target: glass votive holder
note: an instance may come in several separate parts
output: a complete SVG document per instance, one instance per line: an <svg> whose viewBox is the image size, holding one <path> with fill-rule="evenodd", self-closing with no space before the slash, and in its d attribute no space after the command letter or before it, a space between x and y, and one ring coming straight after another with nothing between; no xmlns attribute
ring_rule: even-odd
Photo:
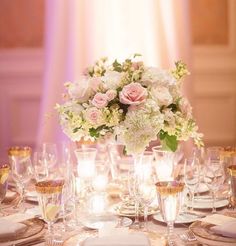
<svg viewBox="0 0 236 246"><path fill-rule="evenodd" d="M104 191L103 193L97 192L92 192L88 198L87 203L87 207L88 211L86 211L90 214L96 215L100 215L106 213L108 205L108 200L107 195Z"/></svg>

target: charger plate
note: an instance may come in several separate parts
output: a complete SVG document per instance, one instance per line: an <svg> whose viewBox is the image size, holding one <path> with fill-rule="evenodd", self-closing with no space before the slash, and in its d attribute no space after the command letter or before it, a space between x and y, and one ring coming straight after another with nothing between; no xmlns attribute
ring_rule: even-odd
<svg viewBox="0 0 236 246"><path fill-rule="evenodd" d="M199 221L197 221L192 224L191 224L189 228L194 234L197 239L200 243L209 245L210 246L231 246L236 245L236 239L234 238L225 237L218 234L215 234L211 229L211 227L215 226L215 225Z"/></svg>
<svg viewBox="0 0 236 246"><path fill-rule="evenodd" d="M211 197L209 196L198 196L194 201L194 208L197 209L212 209L212 204L213 202ZM216 208L222 208L228 205L229 202L228 199L224 198L216 198L215 205ZM191 202L189 201L187 201L187 206L191 206Z"/></svg>
<svg viewBox="0 0 236 246"><path fill-rule="evenodd" d="M22 231L13 236L6 238L0 238L0 244L4 242L9 242L24 239L29 238L33 236L34 236L39 233L44 229L45 223L41 220L37 218L34 218L20 222L19 223L26 225L26 226L25 230Z"/></svg>
<svg viewBox="0 0 236 246"><path fill-rule="evenodd" d="M198 219L199 219L199 216L197 214L191 213L182 213L181 215L180 213L175 221L175 224L188 224L194 222ZM153 215L153 219L159 222L161 222L165 223L162 217L161 213L156 213L158 214Z"/></svg>

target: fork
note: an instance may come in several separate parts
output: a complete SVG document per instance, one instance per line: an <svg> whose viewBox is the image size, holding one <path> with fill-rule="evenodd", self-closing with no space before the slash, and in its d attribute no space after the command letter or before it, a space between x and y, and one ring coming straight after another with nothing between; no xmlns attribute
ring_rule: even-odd
<svg viewBox="0 0 236 246"><path fill-rule="evenodd" d="M180 237L183 241L192 242L197 240L194 234L192 233L194 232L188 231L180 235Z"/></svg>

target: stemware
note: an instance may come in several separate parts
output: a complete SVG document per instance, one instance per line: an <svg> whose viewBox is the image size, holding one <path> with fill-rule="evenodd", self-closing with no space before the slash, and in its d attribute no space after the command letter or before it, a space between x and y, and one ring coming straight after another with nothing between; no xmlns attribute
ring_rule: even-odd
<svg viewBox="0 0 236 246"><path fill-rule="evenodd" d="M136 196L139 201L140 204L144 205L144 230L148 230L147 226L147 222L148 210L151 203L155 200L156 196L156 190L154 182L152 178L150 177L149 179L145 179L139 178L136 180L137 184L135 186L136 189L135 190Z"/></svg>
<svg viewBox="0 0 236 246"><path fill-rule="evenodd" d="M185 184L189 191L191 205L190 208L192 211L194 208L194 194L196 189L199 184L200 172L199 173L200 168L199 164L199 160L194 155L194 157L189 159L185 159L184 168L184 180Z"/></svg>
<svg viewBox="0 0 236 246"><path fill-rule="evenodd" d="M174 246L174 240L175 238L173 232L174 227L174 223L179 212L181 204L181 194L184 188L184 184L180 182L174 181L169 181L163 182L165 181L161 182L157 182L156 185L158 200L160 208L160 211L163 219L167 224L167 235L168 245L172 246L173 244Z"/></svg>
<svg viewBox="0 0 236 246"><path fill-rule="evenodd" d="M155 159L155 163L154 165L156 173L157 179L159 181L169 181L173 180L173 179L172 175L175 161L175 154L172 152L163 150L161 146L157 146L152 148L154 155Z"/></svg>
<svg viewBox="0 0 236 246"><path fill-rule="evenodd" d="M11 167L12 175L12 177L15 181L20 189L20 197L19 201L15 207L15 208L19 208L19 210L24 210L26 209L22 206L25 196L25 190L26 182L27 184L30 180L32 176L33 170L32 172L31 153L31 148L29 147L11 147L8 151L8 155Z"/></svg>
<svg viewBox="0 0 236 246"><path fill-rule="evenodd" d="M54 240L54 237L52 229L53 229L52 225L56 222L60 215L61 210L63 205L62 192L64 184L64 180L49 180L45 181L41 181L36 183L35 185L35 189L37 193L38 197L39 205L42 215L42 217L47 224L48 226L48 239L50 240Z"/></svg>
<svg viewBox="0 0 236 246"><path fill-rule="evenodd" d="M7 180L9 175L10 169L8 165L7 164L3 164L1 165L0 166L0 213L2 213L1 204L4 199L5 198L8 184Z"/></svg>
<svg viewBox="0 0 236 246"><path fill-rule="evenodd" d="M207 162L205 166L204 176L204 180L207 186L208 186L212 193L212 213L216 213L215 201L216 193L217 191L224 182L225 177L224 166L220 159L220 149L217 147L212 147L207 149Z"/></svg>
<svg viewBox="0 0 236 246"><path fill-rule="evenodd" d="M54 169L57 162L58 158L58 154L57 145L54 143L43 143L42 146L42 151L46 157L47 158L47 162L48 168L50 170Z"/></svg>
<svg viewBox="0 0 236 246"><path fill-rule="evenodd" d="M44 152L34 152L33 157L33 166L34 176L36 181L40 181L48 179L49 175L48 164L47 155L44 154Z"/></svg>

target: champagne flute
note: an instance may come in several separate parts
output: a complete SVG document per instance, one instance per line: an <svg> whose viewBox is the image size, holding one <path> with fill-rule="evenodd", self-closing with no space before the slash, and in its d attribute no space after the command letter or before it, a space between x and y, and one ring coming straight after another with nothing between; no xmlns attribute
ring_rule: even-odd
<svg viewBox="0 0 236 246"><path fill-rule="evenodd" d="M0 166L0 213L2 213L1 204L4 199L5 198L8 184L7 180L9 175L10 169L8 165L7 164L3 164L1 165Z"/></svg>
<svg viewBox="0 0 236 246"><path fill-rule="evenodd" d="M30 181L33 171L32 173L31 153L31 148L29 147L11 147L8 151L9 160L11 165L12 175L12 177L15 181L20 189L20 197L19 201L15 207L15 208L19 207L19 210L24 210L26 209L22 206L25 196L25 189L26 183Z"/></svg>
<svg viewBox="0 0 236 246"><path fill-rule="evenodd" d="M215 200L217 189L218 191L220 187L224 182L225 177L224 166L220 159L219 148L215 147L212 147L207 149L207 162L205 168L204 176L204 180L207 185L211 191L212 193L212 213L216 213Z"/></svg>
<svg viewBox="0 0 236 246"><path fill-rule="evenodd" d="M165 222L167 223L167 230L168 228L167 235L168 245L173 246L174 244L174 240L175 238L173 234L174 224L175 221L177 216L178 216L181 204L181 194L184 188L184 184L176 181L164 181L162 182L157 182L156 185L158 200L162 217Z"/></svg>
<svg viewBox="0 0 236 246"><path fill-rule="evenodd" d="M199 172L199 160L194 155L194 157L189 159L185 159L184 168L184 181L189 191L191 206L190 204L190 209L193 210L194 208L194 194L196 189L199 184L200 173Z"/></svg>
<svg viewBox="0 0 236 246"><path fill-rule="evenodd" d="M54 240L53 229L53 225L57 220L59 218L63 203L62 194L62 192L64 184L64 180L48 180L46 181L41 181L36 183L35 185L35 189L37 193L38 197L39 206L42 214L42 217L47 224L48 226L48 238L49 242L50 242Z"/></svg>
<svg viewBox="0 0 236 246"><path fill-rule="evenodd" d="M42 152L34 152L33 159L33 164L34 176L36 181L40 181L48 179L49 173L48 167L47 162L48 164L47 156Z"/></svg>

